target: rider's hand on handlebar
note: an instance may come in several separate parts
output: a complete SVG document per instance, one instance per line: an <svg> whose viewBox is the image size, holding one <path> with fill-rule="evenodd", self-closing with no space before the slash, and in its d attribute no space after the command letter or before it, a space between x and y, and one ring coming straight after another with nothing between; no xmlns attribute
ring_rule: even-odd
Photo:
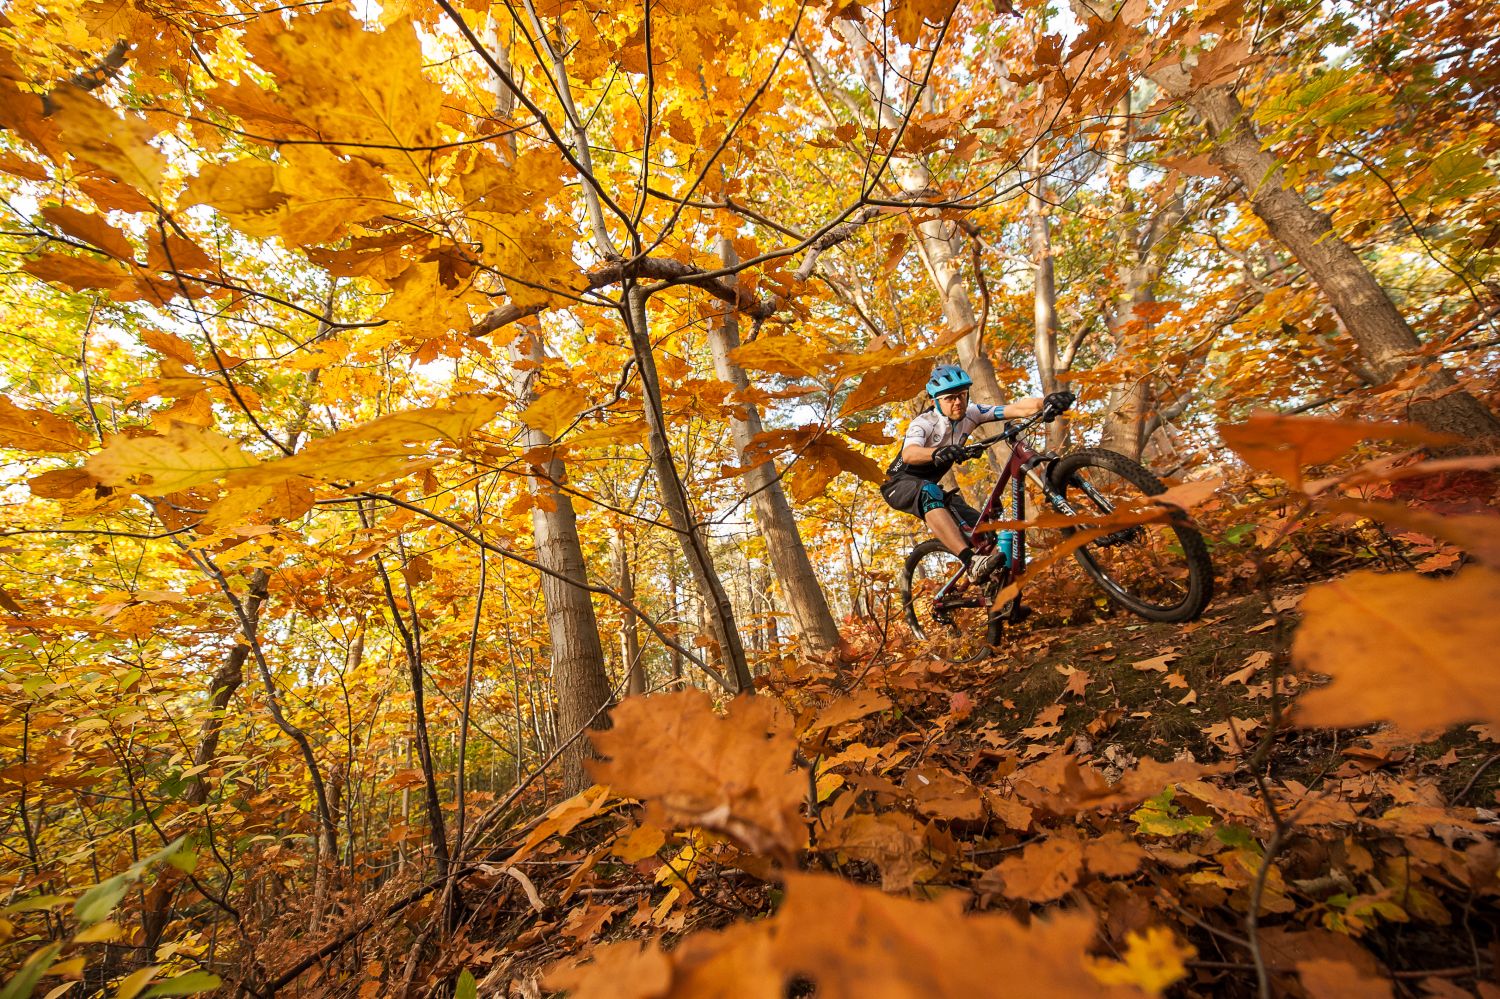
<svg viewBox="0 0 1500 999"><path fill-rule="evenodd" d="M1076 401L1076 395L1070 391L1064 390L1049 393L1043 401L1043 420L1050 420L1071 408Z"/></svg>
<svg viewBox="0 0 1500 999"><path fill-rule="evenodd" d="M966 461L971 457L963 446L955 444L949 444L935 450L933 454L933 463L937 465L949 465Z"/></svg>

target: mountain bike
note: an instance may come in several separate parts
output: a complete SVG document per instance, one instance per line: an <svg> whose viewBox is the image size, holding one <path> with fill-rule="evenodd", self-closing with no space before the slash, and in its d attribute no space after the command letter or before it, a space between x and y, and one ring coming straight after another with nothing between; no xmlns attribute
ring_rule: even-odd
<svg viewBox="0 0 1500 999"><path fill-rule="evenodd" d="M1057 419L1071 404L1047 406L1033 418L1007 426L998 436L964 446L965 461L1005 444L1011 449L975 525L954 514L976 557L1009 548L1009 558L977 585L968 579L962 563L935 538L918 544L908 556L899 584L905 617L914 634L950 662L967 662L992 654L999 644L1005 622L1016 623L1030 612L1021 606L1019 593L998 609L993 606L1002 590L1022 577L1027 563L1027 527L1012 531L975 530L996 521L1026 521L1026 483L1029 479L1048 507L1076 524L1058 528L1064 539L1084 530L1088 540L1073 552L1078 563L1112 601L1139 616L1155 622L1185 622L1200 616L1212 596L1213 572L1207 545L1181 509L1148 502L1167 488L1158 477L1128 457L1103 448L1086 448L1060 456L1033 448L1021 435L1036 425Z"/></svg>

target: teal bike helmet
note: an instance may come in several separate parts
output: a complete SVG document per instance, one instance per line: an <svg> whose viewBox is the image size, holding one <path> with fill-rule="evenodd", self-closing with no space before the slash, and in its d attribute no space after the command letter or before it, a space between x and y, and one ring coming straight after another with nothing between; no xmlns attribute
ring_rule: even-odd
<svg viewBox="0 0 1500 999"><path fill-rule="evenodd" d="M958 365L944 364L936 367L926 385L926 390L929 397L935 400L939 395L971 387L973 383L969 375Z"/></svg>

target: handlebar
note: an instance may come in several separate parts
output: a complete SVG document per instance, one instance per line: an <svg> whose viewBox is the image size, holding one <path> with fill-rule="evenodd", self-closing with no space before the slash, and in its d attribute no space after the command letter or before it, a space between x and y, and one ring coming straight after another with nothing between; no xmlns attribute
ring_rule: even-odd
<svg viewBox="0 0 1500 999"><path fill-rule="evenodd" d="M1072 393L1061 392L1049 394L1042 410L1033 417L1017 423L1008 425L999 435L977 443L964 445L963 449L966 460L971 460L984 454L989 448L1001 443L1009 443L1014 440L1022 433L1040 423L1050 423L1072 407L1076 400Z"/></svg>

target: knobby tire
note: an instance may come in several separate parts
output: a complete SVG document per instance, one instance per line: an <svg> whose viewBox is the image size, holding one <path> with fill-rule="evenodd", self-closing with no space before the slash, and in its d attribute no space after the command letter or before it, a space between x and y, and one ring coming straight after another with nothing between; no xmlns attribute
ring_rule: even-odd
<svg viewBox="0 0 1500 999"><path fill-rule="evenodd" d="M1146 620L1168 623L1186 622L1200 616L1212 597L1213 571L1208 546L1183 512L1166 523L1142 525L1126 538L1110 545L1108 536L1076 550L1075 559L1113 601ZM1088 515L1139 504L1140 499L1165 492L1165 484L1139 463L1108 449L1092 448L1069 453L1055 462L1049 471L1049 483L1077 512ZM1085 480L1104 496L1105 506L1081 487Z"/></svg>

